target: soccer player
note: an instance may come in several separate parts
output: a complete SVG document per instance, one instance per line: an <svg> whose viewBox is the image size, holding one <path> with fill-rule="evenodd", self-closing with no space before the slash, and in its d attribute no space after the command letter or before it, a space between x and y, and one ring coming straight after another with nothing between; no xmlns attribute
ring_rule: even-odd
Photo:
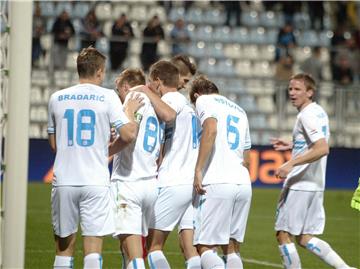
<svg viewBox="0 0 360 269"><path fill-rule="evenodd" d="M109 173L107 159L111 125L115 126L121 137L122 143L130 143L136 138L138 127L134 119L134 114L141 105L141 99L132 99L124 109L124 111L116 92L100 87L105 75L105 57L94 48L90 47L82 50L77 59L77 68L79 76L79 84L54 93L49 100L48 132L50 145L56 153L53 184L51 199L52 205L52 223L55 236L56 254L53 268L73 268L73 256L75 248L75 241L79 220L83 237L84 261L84 268L102 268L102 237L114 232L112 208L110 204ZM120 140L115 140L108 151L118 144Z"/></svg>
<svg viewBox="0 0 360 269"><path fill-rule="evenodd" d="M154 109L149 100L144 93L140 93L143 98L144 106L137 112L137 116L140 122L138 135L136 141L115 155L111 179L112 183L111 187L115 200L115 225L116 229L115 234L120 239L121 245L120 251L123 252L123 268L132 269L145 269L142 250L142 236L146 237L148 233L148 225L158 193L157 178L157 162L160 152L160 143L163 136L163 129ZM131 93L145 85L145 74L139 69L127 69L121 73L116 82L120 99L125 105L128 100ZM177 114L173 113L173 119L169 120L174 120ZM135 87L139 85L143 86ZM160 103L160 97L158 97Z"/></svg>
<svg viewBox="0 0 360 269"><path fill-rule="evenodd" d="M159 168L158 178L160 187L159 191L159 195L154 208L154 217L151 222L148 239L148 261L151 268L171 268L163 253L163 248L166 240L169 234L180 221L191 203L193 190L192 186L193 174L193 169L197 154L198 142L198 132L197 119L193 109L185 96L177 91L179 84L179 72L177 67L169 61L159 61L151 66L149 77L149 88L161 94L161 100L171 107L176 114L176 120L166 124L165 131L165 141L163 151L163 158ZM153 102L150 96L155 93L150 91L146 91L151 101ZM154 107L157 107L154 102Z"/></svg>
<svg viewBox="0 0 360 269"><path fill-rule="evenodd" d="M192 269L201 267L200 257L197 251L196 247L193 246L193 206L191 203L180 221L178 226L180 247L185 259L187 269ZM188 56L180 54L172 57L170 61L178 68L180 75L180 79L178 89L179 91L186 88L189 82L196 73L196 67L190 60Z"/></svg>
<svg viewBox="0 0 360 269"><path fill-rule="evenodd" d="M196 112L200 119L202 130L199 152L195 168L194 183L194 188L197 194L194 203L195 214L194 229L194 243L201 257L201 265L203 269L214 268L218 269L225 268L223 260L217 255L215 248L220 245L224 253L226 268L243 268L242 262L239 251L240 243L243 242L252 194L249 170L249 157L251 145L248 121L245 111L236 104L220 94L216 85L204 76L199 76L193 81L190 93L190 100L195 104Z"/></svg>
<svg viewBox="0 0 360 269"><path fill-rule="evenodd" d="M325 175L327 156L329 152L328 140L330 135L328 116L321 106L313 102L315 91L315 82L309 74L300 73L291 77L288 88L289 97L292 104L299 111L293 132L293 143L276 138L271 140L275 150L287 150L292 149L292 158L277 169L274 175L285 180L278 204L275 224L276 236L284 266L284 268L302 268L299 256L293 241L294 235L298 244L316 255L329 265L338 269L350 268L331 247L328 243L315 236L323 233L325 222L325 215L323 205L323 197L325 185Z"/></svg>

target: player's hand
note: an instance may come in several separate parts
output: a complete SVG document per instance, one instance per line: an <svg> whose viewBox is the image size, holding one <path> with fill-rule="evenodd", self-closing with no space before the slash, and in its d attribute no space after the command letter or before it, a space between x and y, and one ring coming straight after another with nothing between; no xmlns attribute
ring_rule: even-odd
<svg viewBox="0 0 360 269"><path fill-rule="evenodd" d="M206 193L206 190L203 188L202 183L203 178L202 171L195 171L194 181L193 185L195 190L197 194L202 195Z"/></svg>
<svg viewBox="0 0 360 269"><path fill-rule="evenodd" d="M133 93L131 93L130 97L126 103L124 109L124 110L129 112L130 114L134 114L140 108L145 104L142 102L144 98L139 94Z"/></svg>
<svg viewBox="0 0 360 269"><path fill-rule="evenodd" d="M359 184L353 195L351 202L351 207L360 211L360 177L359 180Z"/></svg>
<svg viewBox="0 0 360 269"><path fill-rule="evenodd" d="M282 151L291 150L293 146L292 142L288 142L280 138L270 138L270 141L273 147L276 151Z"/></svg>
<svg viewBox="0 0 360 269"><path fill-rule="evenodd" d="M293 167L292 163L289 161L285 163L281 166L275 171L275 175L276 177L281 179L285 179L292 169Z"/></svg>
<svg viewBox="0 0 360 269"><path fill-rule="evenodd" d="M116 131L114 127L111 127L110 132L110 143L111 143L116 140L117 135Z"/></svg>

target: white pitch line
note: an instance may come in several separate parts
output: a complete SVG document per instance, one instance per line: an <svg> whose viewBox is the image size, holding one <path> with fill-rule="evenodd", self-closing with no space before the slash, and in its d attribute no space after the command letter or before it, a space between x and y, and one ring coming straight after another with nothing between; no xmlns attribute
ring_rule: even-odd
<svg viewBox="0 0 360 269"><path fill-rule="evenodd" d="M279 268L283 268L283 266L279 264L269 262L265 261L260 261L260 260L244 258L242 256L242 260L248 263L254 264L267 266L268 267ZM26 252L33 253L53 253L56 251L52 250L45 250L37 249L39 250L29 249L31 250L26 250ZM166 255L173 256L181 256L183 255L179 252L165 252ZM116 251L106 250L101 253L106 254L118 254L120 255L119 251ZM81 249L76 252L81 253L82 253Z"/></svg>

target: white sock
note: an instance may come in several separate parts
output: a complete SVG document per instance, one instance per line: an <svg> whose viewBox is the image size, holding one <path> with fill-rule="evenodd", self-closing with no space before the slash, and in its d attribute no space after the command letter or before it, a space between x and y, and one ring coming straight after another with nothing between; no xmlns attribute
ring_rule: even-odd
<svg viewBox="0 0 360 269"><path fill-rule="evenodd" d="M149 253L148 254L148 263L150 267L150 269L170 269L170 266L166 258L161 250L156 250L158 251L153 251Z"/></svg>
<svg viewBox="0 0 360 269"><path fill-rule="evenodd" d="M294 243L289 243L291 244L284 244L279 246L279 248L285 269L297 269L301 268L301 264L299 256Z"/></svg>
<svg viewBox="0 0 360 269"><path fill-rule="evenodd" d="M128 269L145 269L145 267L144 260L141 258L134 258L136 259L131 260L128 265L127 268Z"/></svg>
<svg viewBox="0 0 360 269"><path fill-rule="evenodd" d="M56 269L72 269L73 267L73 262L74 258L70 256L55 256L55 258L53 268Z"/></svg>
<svg viewBox="0 0 360 269"><path fill-rule="evenodd" d="M127 264L126 254L122 251L120 251L120 252L122 259L122 267L120 268L125 269L126 269L126 262Z"/></svg>
<svg viewBox="0 0 360 269"><path fill-rule="evenodd" d="M201 269L201 260L200 256L194 256L190 258L186 261L186 269Z"/></svg>
<svg viewBox="0 0 360 269"><path fill-rule="evenodd" d="M102 267L102 256L98 253L90 253L84 257L84 269L101 269Z"/></svg>
<svg viewBox="0 0 360 269"><path fill-rule="evenodd" d="M336 252L332 249L328 243L318 238L314 237L313 238L309 240L306 246L307 249L319 257L325 262L329 265L334 267L338 269L349 268L349 267Z"/></svg>
<svg viewBox="0 0 360 269"><path fill-rule="evenodd" d="M202 269L225 269L225 265L223 261L217 254L214 250L208 250L204 252L203 252L201 256L201 263Z"/></svg>
<svg viewBox="0 0 360 269"><path fill-rule="evenodd" d="M229 269L243 269L243 264L239 253L232 253L228 255L227 254L225 258L226 262L226 268Z"/></svg>

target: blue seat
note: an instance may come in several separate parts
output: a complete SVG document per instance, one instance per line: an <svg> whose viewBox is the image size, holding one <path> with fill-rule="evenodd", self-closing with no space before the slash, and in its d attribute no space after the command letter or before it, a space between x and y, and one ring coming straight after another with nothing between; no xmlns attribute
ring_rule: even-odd
<svg viewBox="0 0 360 269"><path fill-rule="evenodd" d="M259 16L257 12L255 11L247 11L242 13L241 20L242 24L252 27L260 25L259 24Z"/></svg>

